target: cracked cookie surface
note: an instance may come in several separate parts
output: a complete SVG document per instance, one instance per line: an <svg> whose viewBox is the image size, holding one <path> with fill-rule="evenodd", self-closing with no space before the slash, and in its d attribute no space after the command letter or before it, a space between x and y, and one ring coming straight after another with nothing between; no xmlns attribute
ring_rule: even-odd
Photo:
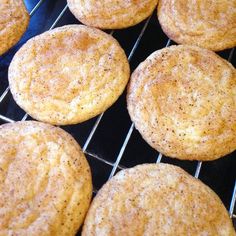
<svg viewBox="0 0 236 236"><path fill-rule="evenodd" d="M78 20L87 25L99 28L106 29L119 29L129 27L137 24L146 18L151 15L157 4L158 0L118 0L120 1L114 0L85 0L87 1L79 0L67 0L69 8Z"/></svg>
<svg viewBox="0 0 236 236"><path fill-rule="evenodd" d="M87 120L103 112L113 104L123 92L128 81L130 74L129 64L126 56L119 44L113 37L105 33L100 30L80 25L67 25L44 33L31 39L17 52L12 61L9 68L9 85L14 98L17 104L31 116L36 119L45 122L58 125L76 124Z"/></svg>
<svg viewBox="0 0 236 236"><path fill-rule="evenodd" d="M236 46L236 0L200 0L196 1L192 0L160 0L158 7L158 18L163 30L171 39L180 44L185 44L194 45L216 51L222 50Z"/></svg>
<svg viewBox="0 0 236 236"><path fill-rule="evenodd" d="M90 203L92 192L91 174L89 166L79 146L71 135L59 128L46 124L32 121L1 125L0 128L0 230L0 235L44 236L63 235L74 235L82 223Z"/></svg>
<svg viewBox="0 0 236 236"><path fill-rule="evenodd" d="M191 235L198 236L202 235L235 236L235 232L227 211L218 196L208 187L200 181L193 177L177 166L166 164L145 164L121 171L104 185L99 191L92 203L87 215L83 229L82 236L118 236L122 235L131 236L164 236L175 236Z"/></svg>
<svg viewBox="0 0 236 236"><path fill-rule="evenodd" d="M23 0L0 0L0 55L4 54L7 51L19 41L23 34L26 30L28 26L29 20L29 15L25 7Z"/></svg>
<svg viewBox="0 0 236 236"><path fill-rule="evenodd" d="M213 160L221 157L233 152L236 148L236 70L231 64L217 55L212 51L194 46L172 46L157 51L152 54L136 68L131 77L127 97L128 110L132 120L144 139L155 149L167 156L181 159L198 160Z"/></svg>

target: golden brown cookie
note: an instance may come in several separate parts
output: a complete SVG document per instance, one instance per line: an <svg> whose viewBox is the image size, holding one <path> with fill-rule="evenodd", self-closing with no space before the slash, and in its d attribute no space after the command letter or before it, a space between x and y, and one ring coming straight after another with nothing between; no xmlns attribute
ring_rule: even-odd
<svg viewBox="0 0 236 236"><path fill-rule="evenodd" d="M29 20L29 15L25 7L23 0L0 0L0 55L1 55L7 51L19 41L23 34L26 30L28 26Z"/></svg>
<svg viewBox="0 0 236 236"><path fill-rule="evenodd" d="M160 0L158 8L158 18L163 30L171 39L180 44L185 44L194 45L217 51L229 48L236 46L236 0L197 0L199 1L191 0Z"/></svg>
<svg viewBox="0 0 236 236"><path fill-rule="evenodd" d="M198 236L202 235L235 236L235 232L227 211L218 196L208 187L198 180L188 174L180 168L169 164L145 164L121 171L102 187L93 201L85 220L82 236L118 236L122 235L129 236L139 236L143 235L154 236L176 236L191 235Z"/></svg>
<svg viewBox="0 0 236 236"><path fill-rule="evenodd" d="M99 28L106 29L117 29L129 27L135 25L139 23L150 15L151 15L157 4L158 0L122 0L118 1L114 0L67 0L69 8L76 18L83 23L87 25Z"/></svg>
<svg viewBox="0 0 236 236"><path fill-rule="evenodd" d="M194 46L172 46L153 53L143 62L137 68L132 75L128 90L127 100L129 113L133 122L145 140L154 148L167 156L181 159L198 160L214 160L234 151L236 147L236 70L231 64L211 51Z"/></svg>
<svg viewBox="0 0 236 236"><path fill-rule="evenodd" d="M115 102L124 90L130 75L129 63L123 50L115 39L111 36L99 30L80 25L68 25L44 33L31 39L17 52L12 61L9 68L9 80L10 88L16 103L35 119L53 124L62 125L79 123L89 119L103 112Z"/></svg>
<svg viewBox="0 0 236 236"><path fill-rule="evenodd" d="M0 235L36 236L43 235L58 235L63 236L74 235L82 223L90 203L92 192L91 174L89 166L79 146L73 138L67 133L61 129L47 124L31 121L19 122L0 126L0 231Z"/></svg>

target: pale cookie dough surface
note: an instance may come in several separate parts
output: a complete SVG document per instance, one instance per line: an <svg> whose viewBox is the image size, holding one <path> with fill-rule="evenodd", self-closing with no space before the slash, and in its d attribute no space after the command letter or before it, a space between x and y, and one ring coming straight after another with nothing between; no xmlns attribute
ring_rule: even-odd
<svg viewBox="0 0 236 236"><path fill-rule="evenodd" d="M35 119L53 124L62 125L79 123L87 120L103 112L115 102L124 90L130 75L129 63L123 50L115 39L111 36L99 30L80 25L68 25L44 33L31 39L17 52L12 61L9 68L9 80L10 88L16 103Z"/></svg>
<svg viewBox="0 0 236 236"><path fill-rule="evenodd" d="M91 200L92 190L91 175L89 166L79 146L71 135L60 129L47 124L31 121L19 122L0 126L0 231L0 235L16 236L62 236L75 235L83 221Z"/></svg>
<svg viewBox="0 0 236 236"><path fill-rule="evenodd" d="M1 55L7 51L19 41L23 34L26 30L29 22L29 15L25 7L23 0L0 0L0 55Z"/></svg>
<svg viewBox="0 0 236 236"><path fill-rule="evenodd" d="M82 236L118 236L122 235L129 236L184 236L201 236L205 235L212 236L235 236L235 232L227 211L218 196L208 187L178 167L166 164L145 164L121 171L102 187L93 201L85 220L83 228Z"/></svg>
<svg viewBox="0 0 236 236"><path fill-rule="evenodd" d="M167 156L181 159L198 160L213 160L221 157L233 152L236 148L236 70L230 63L218 56L213 52L193 46L172 46L153 53L143 62L139 65L132 75L128 90L127 100L129 113L133 122L145 140L154 148Z"/></svg>
<svg viewBox="0 0 236 236"><path fill-rule="evenodd" d="M197 0L199 1L191 0L160 0L158 8L158 15L159 21L164 31L171 39L180 44L186 44L200 46L214 51L218 51L236 46L236 0Z"/></svg>
<svg viewBox="0 0 236 236"><path fill-rule="evenodd" d="M78 20L87 25L104 29L116 29L125 28L137 24L146 18L151 15L157 4L158 0L118 0L120 1L114 0L67 0L69 8Z"/></svg>

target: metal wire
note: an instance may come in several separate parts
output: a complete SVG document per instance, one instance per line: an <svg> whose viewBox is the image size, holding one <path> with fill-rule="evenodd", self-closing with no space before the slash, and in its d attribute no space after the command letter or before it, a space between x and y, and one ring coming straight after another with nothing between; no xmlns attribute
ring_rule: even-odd
<svg viewBox="0 0 236 236"><path fill-rule="evenodd" d="M3 93L0 98L0 104L2 102L7 95L10 89L9 86L7 88Z"/></svg>
<svg viewBox="0 0 236 236"><path fill-rule="evenodd" d="M49 29L49 30L53 30L51 29L55 28L56 25L60 19L61 19L68 7L67 3L66 5L60 13L54 22Z"/></svg>
<svg viewBox="0 0 236 236"><path fill-rule="evenodd" d="M231 201L230 206L229 213L231 218L236 218L236 215L233 214L236 202L236 179L235 181L234 188Z"/></svg>
<svg viewBox="0 0 236 236"><path fill-rule="evenodd" d="M14 123L15 121L11 119L0 114L0 119L6 122L10 123Z"/></svg>
<svg viewBox="0 0 236 236"><path fill-rule="evenodd" d="M194 176L195 178L199 178L200 170L201 172L202 163L203 162L199 161L196 168Z"/></svg>
<svg viewBox="0 0 236 236"><path fill-rule="evenodd" d="M84 151L84 154L88 155L106 164L113 167L114 165L114 163L104 159L98 156L97 154L86 151ZM127 168L121 165L118 165L118 167L121 171L121 169L125 169Z"/></svg>
<svg viewBox="0 0 236 236"><path fill-rule="evenodd" d="M119 164L122 158L133 132L134 128L134 124L132 123L129 129L122 145L116 159L115 163L108 161L105 159L98 156L97 154L86 151L103 117L104 113L100 114L95 123L88 136L82 149L85 154L103 163L112 167L109 177L109 179L116 173L117 169L121 170L122 169L127 168ZM151 18L151 15L146 21L129 55L128 58L129 62L131 60L138 47L148 25ZM234 188L230 205L229 213L231 218L236 218L236 215L234 214L234 210L236 202L236 182L235 180ZM49 29L50 30L54 28L62 17L68 8L68 5L66 5L59 14ZM35 7L31 10L30 15L32 17L42 4L46 0L39 0ZM202 162L198 162L195 172L194 176L198 179L202 166ZM16 121L0 114L0 120L2 120L5 122L12 123ZM9 87L8 86L2 94L0 98L0 103L5 99L9 91ZM156 163L160 163L162 159L162 155L160 152L157 157ZM233 56L234 48L230 51L228 61L231 61ZM26 113L21 120L26 120L28 116ZM171 41L170 42L170 38L167 42L166 47L170 45ZM98 190L94 189L93 191L95 195ZM110 33L113 34L114 30Z"/></svg>
<svg viewBox="0 0 236 236"><path fill-rule="evenodd" d="M32 17L37 10L45 0L39 0L37 4L35 6L31 11L31 12L28 14Z"/></svg>
<svg viewBox="0 0 236 236"><path fill-rule="evenodd" d="M163 156L162 153L159 153L157 159L156 164L157 162L157 164L161 162Z"/></svg>

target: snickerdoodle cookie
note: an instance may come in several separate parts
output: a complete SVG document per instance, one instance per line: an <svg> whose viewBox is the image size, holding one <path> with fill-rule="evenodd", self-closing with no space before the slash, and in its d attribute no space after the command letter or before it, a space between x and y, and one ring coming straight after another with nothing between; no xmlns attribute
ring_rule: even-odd
<svg viewBox="0 0 236 236"><path fill-rule="evenodd" d="M23 34L26 30L29 22L29 15L25 7L23 0L0 0L0 56L4 53L18 42Z"/></svg>
<svg viewBox="0 0 236 236"><path fill-rule="evenodd" d="M139 236L143 235L152 236L164 236L202 235L235 236L235 232L227 211L218 196L208 187L178 167L166 164L145 164L121 171L101 188L94 199L86 217L82 235L87 236L93 235L94 236L118 236L122 235L129 236Z"/></svg>
<svg viewBox="0 0 236 236"><path fill-rule="evenodd" d="M231 64L211 51L194 46L172 46L153 53L143 62L139 65L132 75L128 90L127 100L128 104L128 110L132 120L144 139L155 149L168 156L181 159L198 160L214 160L234 151L236 147L236 70Z"/></svg>
<svg viewBox="0 0 236 236"><path fill-rule="evenodd" d="M158 8L158 18L163 30L171 39L180 44L185 44L194 45L217 51L229 48L236 46L236 0L216 0L214 1L210 0L160 0Z"/></svg>
<svg viewBox="0 0 236 236"><path fill-rule="evenodd" d="M115 39L111 36L99 30L81 25L67 25L44 33L31 39L17 52L12 61L9 68L9 80L10 88L16 103L35 119L53 124L62 125L79 123L87 120L103 112L115 102L124 90L130 75L129 63L123 50Z"/></svg>
<svg viewBox="0 0 236 236"><path fill-rule="evenodd" d="M64 236L71 235L75 235L83 221L91 200L92 190L91 175L89 166L79 146L73 138L67 133L61 129L47 124L31 121L19 122L0 126L0 231L0 235L15 235L22 236L29 235L33 236L44 235L59 235Z"/></svg>
<svg viewBox="0 0 236 236"><path fill-rule="evenodd" d="M87 25L104 29L116 29L125 28L137 24L146 18L152 13L155 8L157 4L158 0L122 0L118 1L114 0L67 0L69 8L78 20Z"/></svg>

